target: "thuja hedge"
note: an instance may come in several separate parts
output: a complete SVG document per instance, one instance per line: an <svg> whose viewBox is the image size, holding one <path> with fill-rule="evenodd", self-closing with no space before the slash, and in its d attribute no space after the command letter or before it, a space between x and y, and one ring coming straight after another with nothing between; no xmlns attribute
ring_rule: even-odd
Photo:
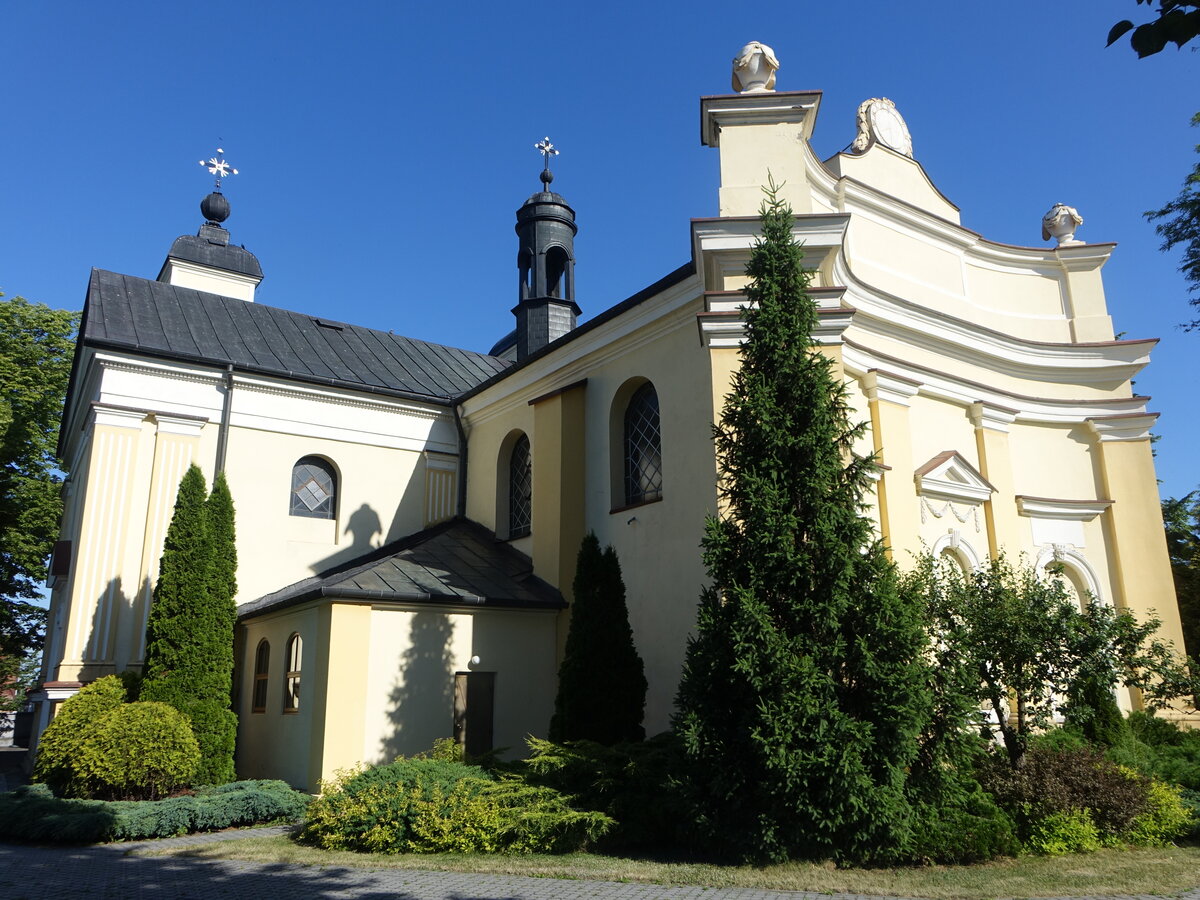
<svg viewBox="0 0 1200 900"><path fill-rule="evenodd" d="M157 801L99 801L56 798L45 785L31 785L0 796L0 838L7 840L74 844L170 837L189 833L277 821L291 821L302 815L310 798L280 781L244 781L201 790L196 793Z"/></svg>

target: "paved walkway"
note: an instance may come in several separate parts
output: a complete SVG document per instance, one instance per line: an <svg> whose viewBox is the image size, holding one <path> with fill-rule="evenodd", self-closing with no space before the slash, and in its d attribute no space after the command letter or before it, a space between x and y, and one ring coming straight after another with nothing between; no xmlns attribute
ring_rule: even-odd
<svg viewBox="0 0 1200 900"><path fill-rule="evenodd" d="M212 833L158 841L73 848L28 847L0 843L0 896L6 900L128 900L250 898L257 900L294 900L313 897L352 900L890 900L860 895L670 886L405 870L371 870L132 855L136 849L186 846L286 832L286 827ZM1182 895L1183 900L1200 900L1199 888ZM1163 900L1150 896L1104 900Z"/></svg>

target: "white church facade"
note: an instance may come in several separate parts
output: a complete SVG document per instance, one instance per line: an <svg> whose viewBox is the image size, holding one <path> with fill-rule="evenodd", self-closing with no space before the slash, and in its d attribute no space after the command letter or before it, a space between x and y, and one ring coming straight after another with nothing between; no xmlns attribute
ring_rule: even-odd
<svg viewBox="0 0 1200 900"><path fill-rule="evenodd" d="M574 210L545 183L517 212L519 283L515 331L485 355L254 303L262 268L223 228L229 205L218 191L204 200L201 232L177 239L156 279L92 271L59 451L69 467L62 536L57 553L37 731L82 683L141 664L146 614L178 483L189 463L227 476L237 508L239 612L234 708L239 717L238 774L280 778L310 790L340 768L427 749L435 738L455 735L470 748L522 747L526 734L544 734L550 720L578 546L589 530L620 554L635 637L649 680L646 733L666 729L704 574L699 549L705 516L718 511L712 429L738 360L746 263L759 227L757 213L769 172L791 204L820 310L819 339L869 430L861 448L882 462L871 515L902 568L925 547L970 566L1000 553L1060 564L1079 594L1163 619L1162 636L1183 647L1149 446L1154 415L1131 387L1155 341L1115 339L1099 272L1115 246L1077 241L1075 210L1056 206L1045 220L1053 245L1014 248L969 231L914 157L906 125L890 100L865 101L851 148L823 161L810 148L822 94L774 90L774 54L753 44L735 71L735 93L701 98L702 140L720 156L719 216L690 220L692 258L643 290L577 324Z"/></svg>

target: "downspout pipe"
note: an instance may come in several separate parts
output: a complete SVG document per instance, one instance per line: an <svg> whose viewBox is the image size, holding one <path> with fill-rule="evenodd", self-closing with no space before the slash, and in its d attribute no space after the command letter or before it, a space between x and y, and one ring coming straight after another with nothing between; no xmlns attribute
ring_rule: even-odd
<svg viewBox="0 0 1200 900"><path fill-rule="evenodd" d="M223 400L221 421L219 426L214 475L224 473L230 423L233 389L233 364L228 364L223 377L225 391Z"/></svg>
<svg viewBox="0 0 1200 900"><path fill-rule="evenodd" d="M460 404L453 404L454 417L458 438L459 461L458 472L456 515L461 518L466 518L467 486L467 468L468 464L467 441L466 433L463 425Z"/></svg>

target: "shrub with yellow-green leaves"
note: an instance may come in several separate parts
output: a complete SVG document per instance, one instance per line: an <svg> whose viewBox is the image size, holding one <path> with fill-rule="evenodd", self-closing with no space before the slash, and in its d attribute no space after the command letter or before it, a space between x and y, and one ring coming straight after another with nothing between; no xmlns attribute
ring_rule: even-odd
<svg viewBox="0 0 1200 900"><path fill-rule="evenodd" d="M85 745L94 734L99 723L105 716L125 702L127 695L126 685L118 675L103 677L86 686L75 695L64 702L40 739L32 779L34 783L45 783L57 796L72 797L90 797L88 786L80 779L77 764Z"/></svg>
<svg viewBox="0 0 1200 900"><path fill-rule="evenodd" d="M443 759L401 759L383 766L350 770L324 786L322 795L309 806L299 840L328 849L386 853L483 852L572 852L586 848L612 827L613 820L602 813L572 809L568 797L552 789L528 785L519 778L496 779L478 767Z"/></svg>
<svg viewBox="0 0 1200 900"><path fill-rule="evenodd" d="M89 795L98 799L119 800L158 800L190 784L201 763L200 749L188 719L171 706L156 701L118 705L97 723L95 731L83 744L75 768L80 781L89 786Z"/></svg>

